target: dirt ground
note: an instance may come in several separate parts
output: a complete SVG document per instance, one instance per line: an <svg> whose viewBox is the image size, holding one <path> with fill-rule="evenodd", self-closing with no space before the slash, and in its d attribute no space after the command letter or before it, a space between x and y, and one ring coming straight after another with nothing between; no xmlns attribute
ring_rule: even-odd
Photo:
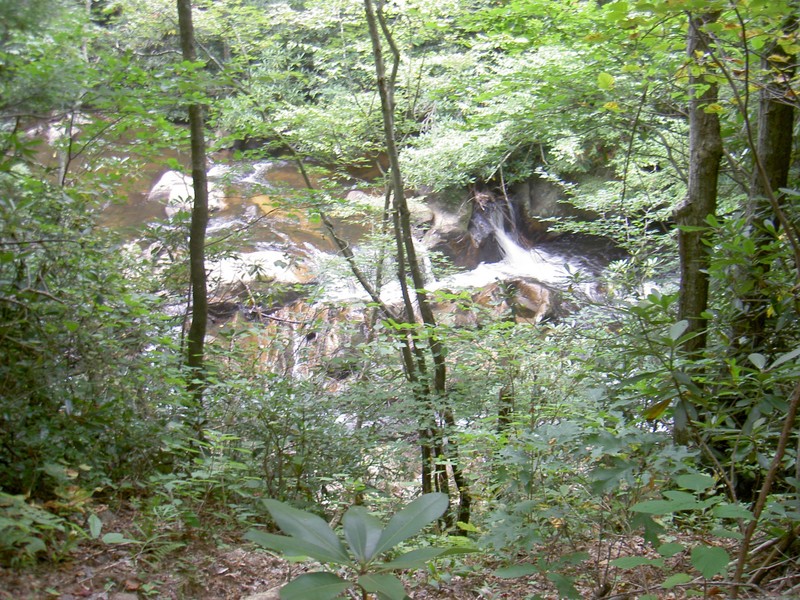
<svg viewBox="0 0 800 600"><path fill-rule="evenodd" d="M107 544L97 540L83 541L58 563L45 562L20 569L0 568L0 600L134 600L153 599L176 600L277 600L279 587L309 568L306 564L290 563L268 552L255 549L241 538L241 534L220 528L208 530L197 528L181 537L166 531L160 542L145 547L134 544ZM541 574L513 579L499 579L491 574L500 565L487 563L484 555L470 555L432 569L402 576L410 596L415 600L451 599L456 600L558 600L560 596L553 581ZM661 588L666 573L646 567L624 570L608 567L608 556L643 555L649 552L641 540L620 538L615 548L586 549L592 558L578 567L585 571L573 573L581 597L611 600L636 599L647 594L665 600L694 597L727 598L731 587L722 582L710 582L704 586L700 580L668 590ZM800 598L800 575L794 573L771 593L766 590L754 590L745 598ZM135 515L128 514L110 524L110 531L128 531ZM679 571L691 572L686 564L675 563L670 566ZM606 585L597 584L600 579L607 581Z"/></svg>

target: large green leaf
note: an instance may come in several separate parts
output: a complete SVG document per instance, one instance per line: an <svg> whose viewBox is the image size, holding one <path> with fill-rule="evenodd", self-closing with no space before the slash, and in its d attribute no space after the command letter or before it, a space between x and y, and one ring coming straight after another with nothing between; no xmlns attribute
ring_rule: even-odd
<svg viewBox="0 0 800 600"><path fill-rule="evenodd" d="M715 517L725 518L742 519L749 521L753 519L753 515L752 512L743 506L738 504L722 504L714 507L712 511Z"/></svg>
<svg viewBox="0 0 800 600"><path fill-rule="evenodd" d="M698 546L692 549L691 556L692 565L702 574L704 578L709 579L716 575L724 573L727 569L730 559L727 551L722 548L714 546Z"/></svg>
<svg viewBox="0 0 800 600"><path fill-rule="evenodd" d="M285 556L307 556L323 563L346 564L351 564L350 558L337 552L333 552L328 548L320 546L310 541L294 537L271 534L252 529L245 534L244 538L259 545L279 552Z"/></svg>
<svg viewBox="0 0 800 600"><path fill-rule="evenodd" d="M448 496L442 493L430 493L422 496L412 502L403 509L394 515L384 530L374 551L374 555L379 555L419 532L427 525L441 516L446 510L448 506Z"/></svg>
<svg viewBox="0 0 800 600"><path fill-rule="evenodd" d="M697 473L693 473L691 474L685 474L677 477L675 481L681 488L697 491L705 491L714 485L715 479L708 475Z"/></svg>
<svg viewBox="0 0 800 600"><path fill-rule="evenodd" d="M375 549L381 536L383 528L379 520L368 512L364 507L354 506L347 510L343 518L344 535L354 555L359 562L364 563L369 562L375 555Z"/></svg>
<svg viewBox="0 0 800 600"><path fill-rule="evenodd" d="M401 555L388 562L375 565L375 569L382 571L415 569L423 567L430 561L436 558L447 556L478 552L476 548L454 546L452 547L443 548L425 547L412 550Z"/></svg>
<svg viewBox="0 0 800 600"><path fill-rule="evenodd" d="M581 600L582 596L574 586L574 580L571 578L555 572L551 572L547 574L547 578L556 585L560 598L565 598L571 600Z"/></svg>
<svg viewBox="0 0 800 600"><path fill-rule="evenodd" d="M659 567L664 567L664 560L659 558L654 559L641 556L627 556L615 559L610 562L611 565L622 569L629 569L645 565L653 565Z"/></svg>
<svg viewBox="0 0 800 600"><path fill-rule="evenodd" d="M358 582L365 591L369 593L378 593L380 600L406 600L408 597L401 581L393 575L387 574L367 574L359 578Z"/></svg>
<svg viewBox="0 0 800 600"><path fill-rule="evenodd" d="M336 556L335 562L345 564L351 562L341 541L323 519L311 513L297 509L281 502L269 499L263 501L275 521L285 533L305 541L325 551L331 556Z"/></svg>
<svg viewBox="0 0 800 600"><path fill-rule="evenodd" d="M280 600L331 600L338 597L346 590L352 586L352 584L332 573L322 572L304 573L280 589Z"/></svg>
<svg viewBox="0 0 800 600"><path fill-rule="evenodd" d="M543 570L538 565L527 563L498 569L491 574L494 576L503 579L511 579L526 576L533 574L539 573Z"/></svg>
<svg viewBox="0 0 800 600"><path fill-rule="evenodd" d="M669 577L663 582L661 586L665 589L671 589L677 586L690 582L693 578L687 574L683 573L678 573Z"/></svg>

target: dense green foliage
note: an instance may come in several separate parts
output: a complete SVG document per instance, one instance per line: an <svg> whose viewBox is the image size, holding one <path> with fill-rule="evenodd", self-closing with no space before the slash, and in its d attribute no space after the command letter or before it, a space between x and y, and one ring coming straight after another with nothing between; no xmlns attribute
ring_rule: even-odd
<svg viewBox="0 0 800 600"><path fill-rule="evenodd" d="M179 168L188 147L182 105L204 104L215 149L232 148L235 161L286 158L307 167L318 190L268 192L274 203L301 215L353 215L335 192L342 174L381 159L385 142L371 46L362 2L245 0L195 1L198 63L180 62L174 1L158 0L89 3L0 0L0 561L17 565L44 557L63 560L81 539L128 540L114 531L102 537L93 502L129 502L143 515L136 531L127 531L144 556L162 558L185 544L181 532L214 520L242 532L282 512L290 510L276 500L330 515L379 531L378 522L353 503L391 512L414 496L421 466L414 444L431 431L441 492L454 492L453 476L461 464L474 501L472 522L455 524L490 556L500 578L543 573L560 598L609 594L630 571L641 573L635 595L652 598L679 585L706 594L709 580L797 585L800 479L796 414L800 386L800 333L797 163L787 156L788 180L771 189L760 176L771 146L757 136L768 99L796 110L797 4L791 1L677 2L529 0L379 3L396 50L395 129L406 185L425 191L484 190L504 199L528 181L548 181L571 210L536 223L556 232L611 239L623 256L598 275L604 297L587 300L578 273L562 301L571 310L556 322L515 322L514 308L477 302L469 293L441 291L435 302L454 305L466 324L423 327L385 317L374 307L316 303L308 285L289 290L269 281L248 287L242 305L266 318L235 320L210 336L203 404L189 397L183 361L188 304L186 213L149 227L132 242L100 225L104 207L126 201L127 186L140 180L147 160ZM701 348L687 320L678 319L679 259L673 220L691 177L689 103L714 83L720 96L701 110L719 116L723 146L716 214L702 215L710 292ZM445 394L425 397L400 360L403 340L443 340L449 377ZM359 210L372 230L355 262L381 288L398 268L381 216ZM706 52L686 57L687 14L714 13L705 32L714 43ZM618 541L642 535L654 551L638 557ZM210 256L233 254L234 238L210 237ZM403 587L393 578L360 585L363 593ZM299 313L276 311L294 296L307 296ZM337 339L334 351L314 349L314 339ZM675 428L688 431L688 439L673 439Z"/></svg>

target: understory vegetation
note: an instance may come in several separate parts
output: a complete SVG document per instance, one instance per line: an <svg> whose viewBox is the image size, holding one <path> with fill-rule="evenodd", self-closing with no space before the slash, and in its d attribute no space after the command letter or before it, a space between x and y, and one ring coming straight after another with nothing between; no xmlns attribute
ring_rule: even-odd
<svg viewBox="0 0 800 600"><path fill-rule="evenodd" d="M186 557L201 545L277 553L291 560L271 588L288 582L281 598L582 598L795 597L800 594L800 427L800 191L796 147L798 4L792 0L619 0L389 1L311 0L195 0L196 62L181 60L174 0L0 0L0 583L27 572L47 583L15 594L39 599L68 593L44 574L104 553L125 556L139 583L92 582L92 591L131 591L145 598L206 598L201 574ZM267 188L251 191L270 206L249 224L207 233L206 261L234 260L254 227L268 228L280 218L303 231L323 222L339 256L316 281L358 277L370 300L347 304L327 299L315 283L285 284L258 273L236 293L235 310L207 335L202 369L186 366L192 310L189 213L183 209L129 231L108 225L109 208L140 204L156 170L188 170L187 106L203 106L210 153L218 164L295 164L306 183L302 189ZM598 273L571 272L554 311L543 319L521 319L512 282L496 282L496 296L452 289L425 290L420 264L441 277L459 270L445 253L416 256L425 229L407 221L407 198L458 199L448 208L476 215L489 197L517 210L534 182L558 192L558 211L515 216L532 239L590 240L613 248ZM359 188L385 192L386 208L355 209L342 191ZM152 574L174 563L190 574L170 587ZM351 241L335 228L358 221L363 236ZM381 299L392 284L405 293L396 306ZM319 563L305 580L300 555ZM225 597L246 595L232 578ZM210 283L218 307L231 300Z"/></svg>

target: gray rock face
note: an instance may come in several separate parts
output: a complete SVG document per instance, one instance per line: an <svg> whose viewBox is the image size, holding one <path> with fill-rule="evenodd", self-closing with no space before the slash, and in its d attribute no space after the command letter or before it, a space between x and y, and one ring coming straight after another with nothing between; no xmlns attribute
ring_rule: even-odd
<svg viewBox="0 0 800 600"><path fill-rule="evenodd" d="M554 217L575 217L585 220L596 220L597 215L576 208L570 204L563 201L566 197L563 189L554 183L538 176L534 176L524 181L515 185L511 191L523 219L528 227L533 231L543 231L547 228L539 220Z"/></svg>

